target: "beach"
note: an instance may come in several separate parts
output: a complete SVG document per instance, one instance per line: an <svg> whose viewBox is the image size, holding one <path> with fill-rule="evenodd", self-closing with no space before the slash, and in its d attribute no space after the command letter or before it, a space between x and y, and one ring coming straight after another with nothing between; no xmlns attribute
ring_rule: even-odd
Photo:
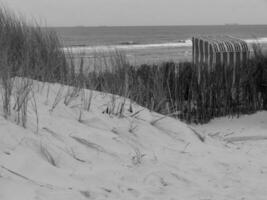
<svg viewBox="0 0 267 200"><path fill-rule="evenodd" d="M192 40L188 40L178 43L153 44L141 45L119 45L101 46L69 47L65 47L64 50L73 54L75 59L79 60L79 59L84 57L85 65L89 65L94 61L96 57L110 57L110 52L115 51L119 51L126 55L127 60L133 65L152 64L159 64L163 62L191 62L192 58ZM245 40L248 44L250 48L251 54L253 56L253 51L252 44L260 44L264 53L267 49L267 38L259 38L257 39L249 39Z"/></svg>
<svg viewBox="0 0 267 200"><path fill-rule="evenodd" d="M0 66L0 200L229 200L266 200L267 192L267 159L265 159L267 150L267 53L267 25L163 26L114 27L110 26L88 27L80 26L58 27L45 27L38 25L35 21L31 24L22 17L1 6L0 11L1 45ZM69 12L80 11L84 7L89 14L87 2L91 5L93 1L73 2L75 6L83 6L77 9L71 4ZM191 37L197 35L231 35L245 41L228 37L215 38L201 37L192 44ZM64 11L70 1L62 1L60 11ZM64 23L68 16L56 10L56 16L63 17ZM211 49L203 53L204 47L210 45ZM196 56L192 63L192 47ZM52 10L47 2L39 8L47 6ZM36 6L42 3L34 0ZM96 14L105 6L101 5ZM27 5L34 7L33 1ZM130 8L127 1L122 1ZM74 24L79 24L83 17Z"/></svg>
<svg viewBox="0 0 267 200"><path fill-rule="evenodd" d="M263 49L267 50L267 26L263 25L226 25L222 26L180 26L142 27L78 27L52 28L62 37L62 41L64 45L64 49L74 53L78 58L83 57L90 63L98 53L108 57L108 52L115 49L124 52L132 65L149 64L171 61L178 62L191 61L192 57L192 37L199 35L230 35L245 40L250 46L254 43L258 43L262 45Z"/></svg>

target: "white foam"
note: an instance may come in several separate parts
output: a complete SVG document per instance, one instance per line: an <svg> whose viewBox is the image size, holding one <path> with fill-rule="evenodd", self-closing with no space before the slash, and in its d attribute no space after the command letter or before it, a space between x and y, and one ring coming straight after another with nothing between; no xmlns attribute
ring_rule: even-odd
<svg viewBox="0 0 267 200"><path fill-rule="evenodd" d="M140 49L159 48L173 48L184 47L188 47L192 46L192 41L190 40L186 40L182 42L165 43L151 44L142 44L124 45L119 45L101 46L92 46L74 47L63 48L64 51L70 51L74 53L90 52L101 51L109 51L114 49L119 50L136 50Z"/></svg>
<svg viewBox="0 0 267 200"><path fill-rule="evenodd" d="M245 41L250 44L253 43L261 43L259 44L267 43L267 37L263 37L261 38L256 38L252 39L254 38L248 39L245 40Z"/></svg>

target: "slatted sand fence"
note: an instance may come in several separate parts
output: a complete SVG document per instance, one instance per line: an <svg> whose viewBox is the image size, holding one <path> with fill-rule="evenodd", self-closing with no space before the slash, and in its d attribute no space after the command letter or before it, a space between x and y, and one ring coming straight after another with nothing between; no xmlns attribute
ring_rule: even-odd
<svg viewBox="0 0 267 200"><path fill-rule="evenodd" d="M240 39L229 36L200 36L192 38L193 48L193 63L198 65L199 64L206 64L210 66L213 66L217 64L225 64L233 66L242 64L247 62L249 55L249 48L246 42Z"/></svg>
<svg viewBox="0 0 267 200"><path fill-rule="evenodd" d="M219 36L203 36L193 37L192 40L193 47L192 52L193 57L192 62L197 66L198 74L198 78L200 76L202 68L204 65L210 70L214 69L215 65L226 65L231 67L235 70L236 66L244 65L248 62L250 52L248 46L246 42L240 39L224 35Z"/></svg>
<svg viewBox="0 0 267 200"><path fill-rule="evenodd" d="M262 104L261 99L254 83L251 71L255 70L255 66L248 62L250 53L247 43L242 40L228 36L200 36L192 38L193 47L193 55L192 64L190 72L190 78L186 81L188 82L186 88L178 86L177 84L178 90L177 92L186 90L186 98L180 95L178 97L179 102L182 102L181 109L183 114L182 116L186 121L205 122L215 117L221 116L232 115L230 116L246 113L254 112L260 109ZM178 75L177 79L183 84L184 78Z"/></svg>

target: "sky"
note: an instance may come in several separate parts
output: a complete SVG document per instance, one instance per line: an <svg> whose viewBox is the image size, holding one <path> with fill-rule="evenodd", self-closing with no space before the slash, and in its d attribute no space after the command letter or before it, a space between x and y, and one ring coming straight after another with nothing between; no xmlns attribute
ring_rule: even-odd
<svg viewBox="0 0 267 200"><path fill-rule="evenodd" d="M34 19L49 26L127 26L168 25L210 25L236 23L243 24L267 24L267 0L0 0L2 4L23 15L28 19Z"/></svg>

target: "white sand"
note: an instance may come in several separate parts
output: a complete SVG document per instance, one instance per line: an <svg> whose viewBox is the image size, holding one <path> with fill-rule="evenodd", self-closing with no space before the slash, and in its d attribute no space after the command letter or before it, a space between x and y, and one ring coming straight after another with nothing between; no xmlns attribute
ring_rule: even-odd
<svg viewBox="0 0 267 200"><path fill-rule="evenodd" d="M169 200L229 200L265 200L267 196L267 140L263 140L267 133L267 111L248 116L243 116L238 119L223 118L214 120L207 125L190 127L180 121L167 117L154 123L161 115L153 113L137 105L133 106L133 113L128 112L129 102L126 103L124 116L120 117L101 113L109 106L111 107L111 95L94 92L91 111L83 111L82 120L78 121L80 110L80 96L67 106L63 102L67 87L64 88L63 94L60 102L53 111L49 112L54 102L55 95L61 86L50 84L50 94L47 102L46 96L48 85L35 82L35 91L39 120L39 130L36 134L36 117L33 111L33 107L29 104L29 116L26 130L15 124L14 119L6 120L0 116L0 200L60 200L105 199L124 200L133 199L152 200L156 199ZM192 128L205 138L205 143L201 142ZM239 141L244 136L249 136L248 140ZM252 140L260 136L264 138L260 140Z"/></svg>

